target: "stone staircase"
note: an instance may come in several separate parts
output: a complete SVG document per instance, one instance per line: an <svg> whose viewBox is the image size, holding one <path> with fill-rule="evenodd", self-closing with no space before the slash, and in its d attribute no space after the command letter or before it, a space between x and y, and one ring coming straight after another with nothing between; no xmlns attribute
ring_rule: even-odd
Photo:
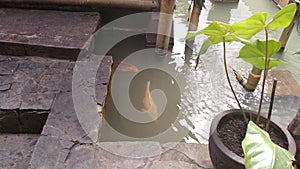
<svg viewBox="0 0 300 169"><path fill-rule="evenodd" d="M90 168L107 168L111 169L118 168L171 168L212 168L208 153L207 145L182 143L176 144L167 143L162 145L156 142L103 142L99 143L91 140L81 126L74 108L72 88L72 77L74 72L75 60L89 38L101 25L101 15L97 12L72 12L22 9L0 8L0 131L0 168L10 169L15 168L21 169L29 168L33 169ZM96 94L94 99L100 107L104 105L111 73L112 56L98 56L103 58L96 75ZM158 152L151 156L144 156L148 152ZM115 152L107 151L107 147L117 151ZM118 154L118 152L130 155L126 156Z"/></svg>

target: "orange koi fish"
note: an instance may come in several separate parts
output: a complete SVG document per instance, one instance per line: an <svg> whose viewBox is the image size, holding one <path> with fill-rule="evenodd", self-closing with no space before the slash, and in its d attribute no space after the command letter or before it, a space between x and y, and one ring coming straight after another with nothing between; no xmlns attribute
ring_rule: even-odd
<svg viewBox="0 0 300 169"><path fill-rule="evenodd" d="M143 99L143 106L142 111L148 114L150 118L154 121L156 121L158 117L157 108L157 107L152 98L150 92L150 81L147 81L146 89L145 91L145 95Z"/></svg>
<svg viewBox="0 0 300 169"><path fill-rule="evenodd" d="M131 72L138 73L139 71L139 69L134 65L119 61L113 63L113 66L116 70L116 68L121 71L126 72Z"/></svg>

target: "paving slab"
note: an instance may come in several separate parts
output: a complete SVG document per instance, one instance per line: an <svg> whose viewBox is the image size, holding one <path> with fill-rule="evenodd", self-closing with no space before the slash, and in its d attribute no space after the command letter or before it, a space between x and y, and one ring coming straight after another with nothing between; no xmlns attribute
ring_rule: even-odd
<svg viewBox="0 0 300 169"><path fill-rule="evenodd" d="M50 110L50 109L57 94L60 93L63 85L63 79L67 76L71 76L72 70L75 64L73 62L65 60L59 60L46 58L25 56L21 57L9 56L0 55L0 109L5 110Z"/></svg>
<svg viewBox="0 0 300 169"><path fill-rule="evenodd" d="M49 168L53 169L58 168L68 168L68 160L72 154L71 152L75 146L84 145L89 146L96 142L90 138L90 133L96 133L96 138L98 138L98 130L101 124L101 120L95 127L88 131L84 129L79 117L74 105L73 97L76 97L76 93L72 89L72 77L74 72L79 70L75 67L72 73L66 73L62 82L64 90L60 91L55 99L46 123L42 132L42 137L40 137L36 146L30 163L32 168ZM96 86L102 86L101 90L95 92L95 98L93 98L95 105L99 104L103 106L109 84L112 61L112 57L108 56L104 56L102 61L97 71L95 81ZM89 84L84 87L90 89L89 82L81 81L83 79L78 79L84 84ZM100 119L100 115L96 111L96 118ZM84 161L90 154L86 153L85 158L80 161ZM75 163L79 166L84 166L84 163ZM89 73L90 70L86 69L83 73ZM89 151L85 147L82 151ZM71 168L73 168L73 164L70 164ZM90 62L94 64L94 61Z"/></svg>
<svg viewBox="0 0 300 169"><path fill-rule="evenodd" d="M39 137L39 135L33 134L0 134L0 168L5 169L28 169L29 165L29 163L35 145Z"/></svg>
<svg viewBox="0 0 300 169"><path fill-rule="evenodd" d="M175 168L182 169L182 168L189 169L213 169L213 167L208 156L207 145L197 144L180 143L172 149L163 150L165 146L157 142L102 142L94 144L90 144L75 142L71 145L67 143L64 145L56 140L52 145L59 144L54 149L60 153L54 157L52 148L49 152L48 160L55 157L55 162L51 160L53 164L49 166L50 161L43 161L43 168L56 168L79 169L99 168L104 169L171 169ZM162 154L158 154L153 156L145 156L145 153L151 153L150 150L159 151L167 151ZM115 148L116 152L106 151L111 148ZM197 158L191 154L198 154ZM195 158L202 160L199 161L194 161ZM43 147L52 147L48 144ZM187 148L187 150L182 149L179 147ZM119 152L121 152L126 154L120 155ZM68 153L64 152L69 149ZM206 164L201 162L206 161ZM46 159L46 156L42 157ZM56 139L52 137L51 139Z"/></svg>
<svg viewBox="0 0 300 169"><path fill-rule="evenodd" d="M40 56L70 59L76 60L79 53L89 38L97 29L99 27L101 18L99 13L95 12L72 12L60 11L36 10L9 8L0 8L0 21L1 19L0 28L0 54L16 56Z"/></svg>

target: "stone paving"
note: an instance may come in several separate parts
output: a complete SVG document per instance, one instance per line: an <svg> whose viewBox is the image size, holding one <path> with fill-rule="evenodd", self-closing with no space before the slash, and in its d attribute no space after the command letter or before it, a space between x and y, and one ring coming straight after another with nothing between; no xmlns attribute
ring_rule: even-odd
<svg viewBox="0 0 300 169"><path fill-rule="evenodd" d="M0 168L3 169L27 169L29 166L29 162L31 158L32 152L37 141L40 135L36 134L0 134Z"/></svg>

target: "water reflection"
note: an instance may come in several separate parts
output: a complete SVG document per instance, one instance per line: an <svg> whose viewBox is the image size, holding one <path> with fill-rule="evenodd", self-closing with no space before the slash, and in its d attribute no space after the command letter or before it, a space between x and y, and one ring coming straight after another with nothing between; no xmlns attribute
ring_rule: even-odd
<svg viewBox="0 0 300 169"><path fill-rule="evenodd" d="M164 142L177 141L182 139L187 142L194 142L207 143L210 123L214 116L223 111L228 109L237 108L237 104L232 95L225 79L224 69L222 63L222 52L218 46L211 47L206 54L202 55L199 66L195 71L195 58L200 46L205 38L203 35L196 38L189 57L185 57L185 43L178 41L186 35L188 26L187 19L188 0L178 1L175 13L174 20L175 45L173 49L173 55L162 59L157 58L150 54L141 61L134 60L124 61L133 65L140 71L127 71L126 65L122 72L117 73L119 83L113 83L110 90L118 92L118 96L120 100L126 100L125 95L127 95L135 111L131 111L127 103L121 101L125 108L121 110L117 109L112 100L112 96L109 95L105 109L106 113L105 117L106 121L103 123L101 141L135 140L140 139ZM232 23L249 17L252 13L260 11L267 11L273 14L278 10L275 5L268 1L239 0L239 3L231 4L215 4L214 6L207 0L205 4L206 8L201 11L199 30L203 28L210 22L216 20ZM273 118L285 125L290 122L297 110L300 104L300 97L292 96L276 96L274 102ZM230 77L242 105L246 109L257 110L261 91L260 84L254 92L247 92L239 85L233 74ZM288 49L277 55L292 65L288 67L284 66L277 69L290 71L300 84L300 56L296 56L291 54L300 49L290 47L289 43L294 44L295 40L291 39L286 48ZM228 44L228 64L246 77L252 66L236 58L241 45L237 43ZM147 111L141 111L146 109L150 110L153 103L157 106L157 120ZM264 100L262 112L267 112L270 99L268 95ZM149 63L166 68L169 71L163 71L153 67L149 69L143 69L150 66ZM124 84L124 80L132 78L128 91ZM271 34L271 38L279 38L280 31ZM142 123L138 123L131 119L138 118L148 122ZM174 77L179 76L181 80L180 85ZM125 118L122 111L126 111L126 116L131 118ZM162 138L160 134L166 132ZM258 37L263 37L261 33ZM122 56L122 53L116 56Z"/></svg>

